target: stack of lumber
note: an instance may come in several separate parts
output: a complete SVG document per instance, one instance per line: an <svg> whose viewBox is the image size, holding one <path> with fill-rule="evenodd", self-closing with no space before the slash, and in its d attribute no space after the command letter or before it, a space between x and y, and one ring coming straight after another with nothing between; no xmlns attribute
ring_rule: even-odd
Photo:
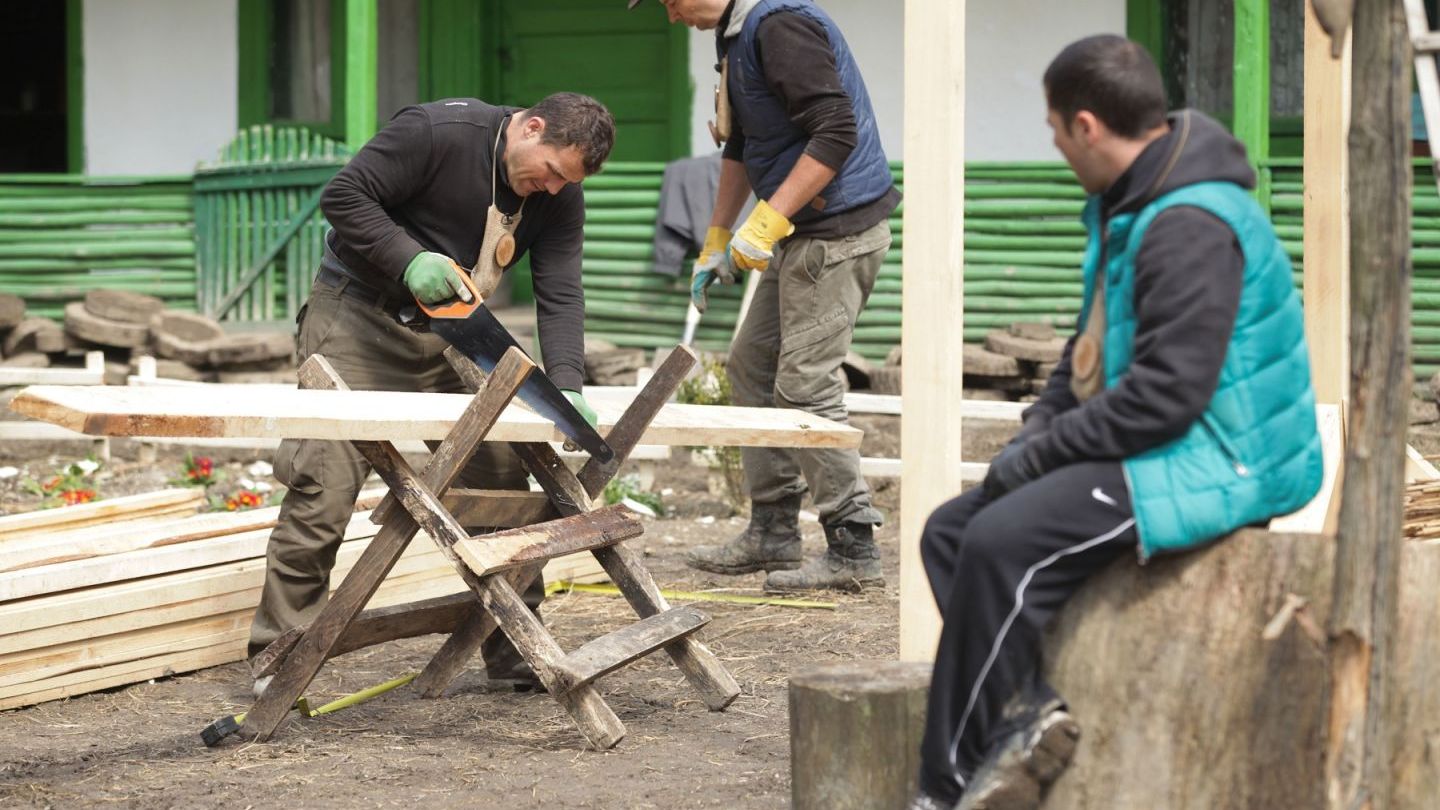
<svg viewBox="0 0 1440 810"><path fill-rule="evenodd" d="M0 709L8 709L242 660L245 656L249 628L263 582L267 539L278 517L278 507L238 513L212 513L151 523L117 522L42 534L0 535ZM465 586L428 537L417 536L369 604L373 608L459 593ZM341 582L377 531L368 516L385 490L363 491L338 554L331 585ZM555 560L545 569L546 580L595 581L604 577L589 554Z"/></svg>
<svg viewBox="0 0 1440 810"><path fill-rule="evenodd" d="M1408 485L1405 492L1403 533L1406 538L1418 540L1431 540L1440 539L1440 481L1422 481Z"/></svg>
<svg viewBox="0 0 1440 810"><path fill-rule="evenodd" d="M64 548L55 544L55 534L123 521L132 526L193 515L204 504L204 491L199 488L177 488L106 499L72 506L0 516L0 570L10 570L17 567L15 551L22 546L43 546L51 548Z"/></svg>

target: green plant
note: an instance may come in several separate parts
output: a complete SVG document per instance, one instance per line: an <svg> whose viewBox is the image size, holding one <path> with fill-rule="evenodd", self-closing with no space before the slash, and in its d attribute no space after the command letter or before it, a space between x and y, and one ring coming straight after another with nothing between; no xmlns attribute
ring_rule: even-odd
<svg viewBox="0 0 1440 810"><path fill-rule="evenodd" d="M627 499L648 507L658 517L664 517L665 509L660 495L646 490L641 486L639 476L632 473L612 479L606 485L603 495L604 500L607 505L613 505Z"/></svg>
<svg viewBox="0 0 1440 810"><path fill-rule="evenodd" d="M58 506L67 506L90 502L96 499L98 492L93 480L94 474L101 466L99 462L92 458L87 458L80 461L70 463L57 470L55 474L42 481L27 477L20 485L23 489L42 498L41 508L50 508Z"/></svg>
<svg viewBox="0 0 1440 810"><path fill-rule="evenodd" d="M677 398L680 403L703 405L732 405L732 387L723 363L707 355L702 361L700 373L682 382L677 391ZM748 503L743 466L740 449L736 447L696 447L691 448L705 458L711 469L719 472L722 477L727 500L734 512L743 513Z"/></svg>
<svg viewBox="0 0 1440 810"><path fill-rule="evenodd" d="M219 474L215 471L213 459L205 456L196 456L187 452L181 476L171 480L174 484L192 486L208 486L215 483L219 480Z"/></svg>

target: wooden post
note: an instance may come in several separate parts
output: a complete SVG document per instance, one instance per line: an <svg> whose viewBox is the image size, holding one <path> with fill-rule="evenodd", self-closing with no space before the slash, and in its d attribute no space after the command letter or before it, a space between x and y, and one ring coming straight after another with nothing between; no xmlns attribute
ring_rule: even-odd
<svg viewBox="0 0 1440 810"><path fill-rule="evenodd" d="M345 0L345 142L353 150L359 150L377 130L378 84L378 23L377 0Z"/></svg>
<svg viewBox="0 0 1440 810"><path fill-rule="evenodd" d="M1329 629L1332 686L1326 766L1329 807L1391 807L1390 743L1384 727L1390 690L1388 680L1397 610L1405 451L1404 435L1412 380L1410 364L1411 207L1410 114L1411 47L1399 0L1359 0L1355 6L1353 32L1353 104L1349 137L1351 220L1351 353L1354 359L1348 411L1347 447Z"/></svg>
<svg viewBox="0 0 1440 810"><path fill-rule="evenodd" d="M1251 162L1257 171L1257 198L1268 213L1270 206L1270 172L1268 164L1270 155L1270 0L1234 0L1233 96L1233 132L1245 145Z"/></svg>
<svg viewBox="0 0 1440 810"><path fill-rule="evenodd" d="M1319 403L1340 405L1349 386L1349 255L1350 235L1347 138L1351 103L1351 53L1348 33L1341 58L1332 59L1330 37L1321 29L1311 4L1306 1L1304 44L1304 206L1303 259L1306 336L1311 358L1313 386Z"/></svg>
<svg viewBox="0 0 1440 810"><path fill-rule="evenodd" d="M902 376L903 412L901 445L905 485L901 495L900 656L909 661L933 659L940 620L919 557L919 538L926 519L939 504L961 492L961 420L962 378L958 368L963 346L963 208L964 198L965 0L906 0L904 45L906 198L904 216Z"/></svg>
<svg viewBox="0 0 1440 810"><path fill-rule="evenodd" d="M930 666L919 662L867 662L833 663L793 676L789 685L789 710L792 760L792 809L797 810L862 810L904 807L917 789L920 740L924 730Z"/></svg>

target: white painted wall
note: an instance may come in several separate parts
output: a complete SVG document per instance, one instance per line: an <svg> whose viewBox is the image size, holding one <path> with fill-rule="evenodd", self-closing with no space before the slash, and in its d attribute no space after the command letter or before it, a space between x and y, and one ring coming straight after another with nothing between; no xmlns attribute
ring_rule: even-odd
<svg viewBox="0 0 1440 810"><path fill-rule="evenodd" d="M86 172L93 175L188 173L201 161L210 159L234 136L237 126L238 38L236 0L85 0L83 11Z"/></svg>
<svg viewBox="0 0 1440 810"><path fill-rule="evenodd" d="M1125 0L968 0L966 32L966 160L1059 160L1044 122L1045 107L1041 81L1045 67L1066 43L1093 33L1125 33ZM843 30L865 77L888 158L903 159L903 5L902 0L818 0ZM705 123L713 117L713 90L715 86L713 32L691 32L690 67L697 94L692 114L692 142L695 155L715 150Z"/></svg>

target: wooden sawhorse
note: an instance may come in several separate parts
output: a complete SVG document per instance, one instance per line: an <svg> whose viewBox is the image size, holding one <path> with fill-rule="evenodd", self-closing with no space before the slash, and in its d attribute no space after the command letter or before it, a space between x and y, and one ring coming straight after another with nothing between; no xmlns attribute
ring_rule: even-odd
<svg viewBox="0 0 1440 810"><path fill-rule="evenodd" d="M594 680L656 650L664 648L712 710L723 710L739 693L738 685L716 657L692 634L710 620L693 607L670 608L637 553L620 543L644 531L637 518L618 507L591 510L591 505L694 364L696 355L684 347L673 352L606 436L616 456L604 465L591 458L577 474L568 469L548 443L510 443L545 494L449 489L535 365L521 351L510 349L488 377L466 358L449 349L446 356L474 394L473 400L418 474L388 441L353 441L391 490L371 515L380 530L320 614L282 655L270 685L247 713L240 734L263 742L270 738L328 657L364 645L344 637L356 618L419 529L424 529L452 563L483 609L471 608L414 683L423 696L438 697L495 629L506 633L553 698L566 708L592 748L612 748L627 732L592 684ZM584 550L592 552L642 620L566 653L519 596L549 558ZM300 387L344 390L346 386L323 357L313 355L300 369ZM458 516L468 525L514 526L506 531L470 537ZM437 609L434 604L420 603L416 613Z"/></svg>

